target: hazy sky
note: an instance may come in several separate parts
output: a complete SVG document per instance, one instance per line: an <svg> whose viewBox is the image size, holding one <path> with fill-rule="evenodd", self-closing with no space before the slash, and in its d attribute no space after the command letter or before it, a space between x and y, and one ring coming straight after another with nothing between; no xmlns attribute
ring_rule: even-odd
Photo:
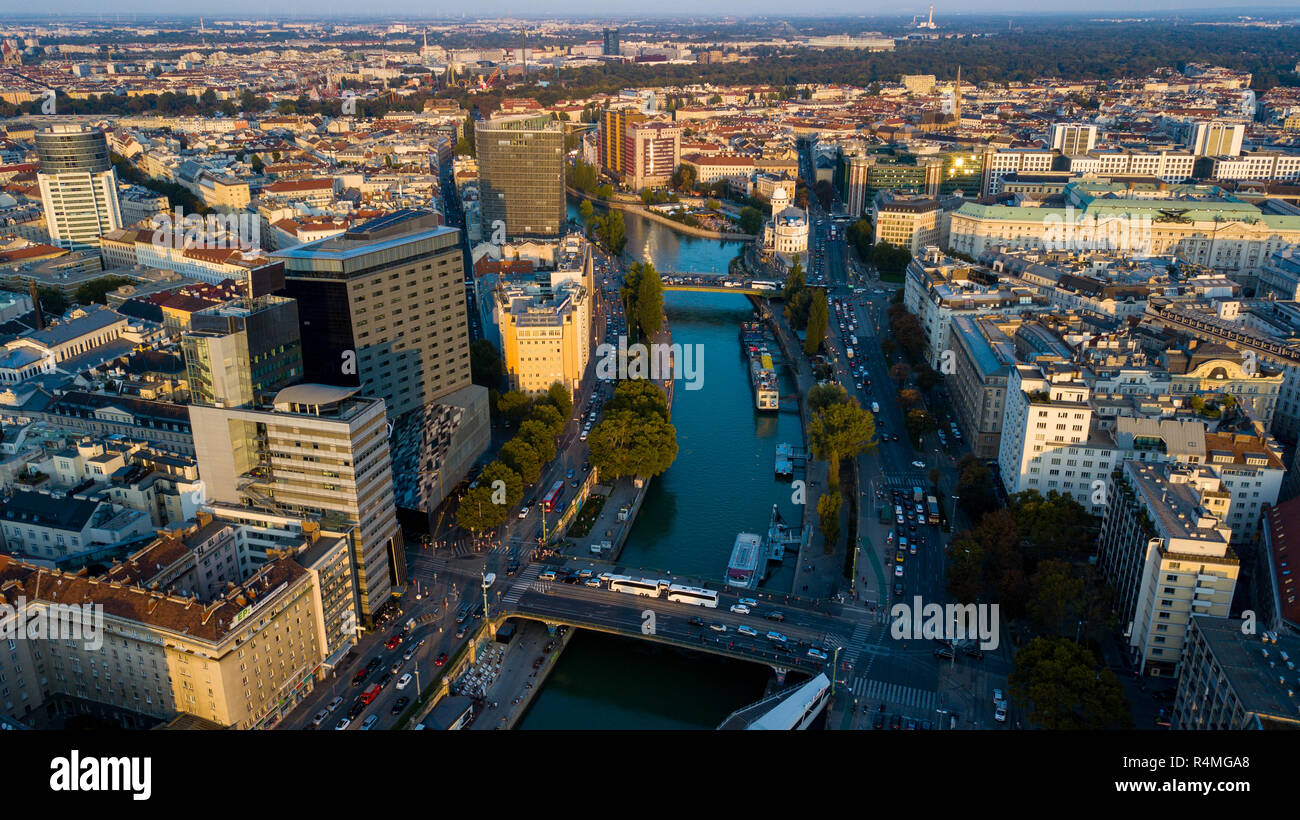
<svg viewBox="0 0 1300 820"><path fill-rule="evenodd" d="M788 0L663 0L633 4L621 15L619 5L603 0L546 0L540 3L517 0L478 0L468 3L445 0L368 0L362 4L348 0L223 0L214 4L198 3L177 4L174 0L43 0L34 4L27 0L0 0L0 14L65 14L70 16L107 18L130 14L199 15L216 19L232 15L249 16L312 17L365 14L372 17L401 16L505 15L556 16L581 14L596 17L640 15L705 15L709 16L800 15L907 15L925 12L928 3L887 0L823 0L814 4L793 4ZM1249 14L1250 4L1230 2L1220 7L1206 0L1038 0L951 0L936 4L936 21L943 21L944 15L971 12L1126 14L1214 9L1221 12L1234 6ZM1278 14L1287 4L1263 3Z"/></svg>

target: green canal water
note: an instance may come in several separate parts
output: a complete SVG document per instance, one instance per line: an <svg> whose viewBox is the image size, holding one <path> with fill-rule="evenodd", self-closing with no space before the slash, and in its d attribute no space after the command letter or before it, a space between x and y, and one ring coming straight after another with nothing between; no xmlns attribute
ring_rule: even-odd
<svg viewBox="0 0 1300 820"><path fill-rule="evenodd" d="M773 476L777 442L801 443L799 418L796 409L768 415L755 412L746 362L739 352L739 324L753 317L752 305L742 295L669 292L664 300L675 343L699 345L703 355L701 390L686 390L683 381L676 384L673 411L679 449L674 466L653 482L619 563L698 577L719 588L737 532L765 532L774 502L788 521L801 521L802 510L791 502L791 487ZM576 633L520 724L520 729L714 729L729 713L762 697L770 672L766 667L600 634ZM628 216L629 254L651 259L662 270L723 271L740 248L734 243L685 239L656 224ZM763 588L789 591L796 565L794 554L776 566ZM794 394L793 379L782 371L782 395Z"/></svg>

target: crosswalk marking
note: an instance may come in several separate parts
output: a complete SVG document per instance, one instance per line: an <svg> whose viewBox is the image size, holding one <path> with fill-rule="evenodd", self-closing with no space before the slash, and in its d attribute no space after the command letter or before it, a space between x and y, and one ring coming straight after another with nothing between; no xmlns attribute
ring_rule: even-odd
<svg viewBox="0 0 1300 820"><path fill-rule="evenodd" d="M853 632L846 646L846 659L856 667L861 657L866 650L871 629L867 621L859 620L855 625Z"/></svg>
<svg viewBox="0 0 1300 820"><path fill-rule="evenodd" d="M937 696L935 691L859 677L853 684L853 693L860 699L871 701L883 701L888 704L893 704L918 709L922 714L934 710Z"/></svg>
<svg viewBox="0 0 1300 820"><path fill-rule="evenodd" d="M537 578L540 571L540 565L531 564L522 571L509 590L502 598L502 603L512 605L516 604Z"/></svg>

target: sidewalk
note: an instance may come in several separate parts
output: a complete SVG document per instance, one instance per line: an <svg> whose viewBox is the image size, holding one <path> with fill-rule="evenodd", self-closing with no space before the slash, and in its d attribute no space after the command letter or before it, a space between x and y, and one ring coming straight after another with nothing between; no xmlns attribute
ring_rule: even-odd
<svg viewBox="0 0 1300 820"><path fill-rule="evenodd" d="M804 527L811 528L812 536L799 552L792 593L801 597L828 598L842 587L844 554L840 544L829 555L825 554L816 509L817 500L828 485L829 464L809 457L806 461L805 477L806 491L803 520ZM810 414L807 404L808 393L815 384L814 377L797 335L786 321L782 312L772 310L769 304L765 310L788 365L795 376L801 420L801 446L808 451L807 424Z"/></svg>

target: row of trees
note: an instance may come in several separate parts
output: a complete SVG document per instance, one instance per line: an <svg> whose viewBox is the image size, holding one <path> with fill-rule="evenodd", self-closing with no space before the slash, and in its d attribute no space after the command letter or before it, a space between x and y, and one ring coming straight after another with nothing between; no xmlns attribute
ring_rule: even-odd
<svg viewBox="0 0 1300 820"><path fill-rule="evenodd" d="M632 340L653 340L661 330L663 324L664 302L662 279L652 262L633 262L626 271L620 291L629 332L636 330Z"/></svg>
<svg viewBox="0 0 1300 820"><path fill-rule="evenodd" d="M813 299L812 289L807 287L805 274L800 257L796 257L786 276L782 293L782 297L785 305L784 314L788 323L796 330L804 330L807 326Z"/></svg>
<svg viewBox="0 0 1300 820"><path fill-rule="evenodd" d="M619 381L611 398L604 406L602 418L588 436L591 463L599 470L602 479L616 479L624 476L647 478L661 474L669 468L675 459L678 450L675 427L670 423L666 393L649 379Z"/></svg>
<svg viewBox="0 0 1300 820"><path fill-rule="evenodd" d="M813 386L807 397L811 417L808 430L809 447L814 457L828 462L828 490L819 497L817 505L820 526L828 553L834 548L839 536L839 517L843 502L840 486L840 467L843 459L855 457L872 445L875 433L874 416L860 406L856 398L849 396L844 387L837 383L826 383Z"/></svg>
<svg viewBox="0 0 1300 820"><path fill-rule="evenodd" d="M593 239L607 252L615 256L620 255L626 246L627 240L625 223L622 211L611 207L602 215L596 215L589 202L584 200L583 204L589 207L583 217L589 237ZM584 213L580 205L580 216Z"/></svg>
<svg viewBox="0 0 1300 820"><path fill-rule="evenodd" d="M466 529L479 533L498 526L506 520L509 510L521 502L525 485L532 485L540 478L544 465L556 457L556 437L561 434L571 415L573 407L570 391L557 381L544 395L534 399L519 391L510 391L499 396L496 404L498 414L517 427L516 435L501 448L497 459L489 463L480 473L476 484L460 498L456 515L457 524Z"/></svg>

